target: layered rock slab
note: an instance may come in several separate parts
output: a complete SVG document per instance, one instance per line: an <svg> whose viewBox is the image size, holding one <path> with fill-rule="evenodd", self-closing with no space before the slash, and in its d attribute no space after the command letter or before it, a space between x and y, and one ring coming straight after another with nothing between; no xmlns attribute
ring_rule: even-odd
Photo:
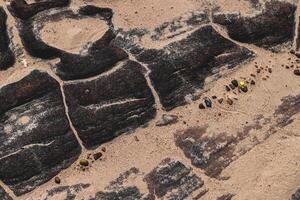
<svg viewBox="0 0 300 200"><path fill-rule="evenodd" d="M120 134L133 128L143 125L154 117L156 113L154 98L144 76L143 67L137 63L132 61L124 61L109 72L93 78L91 80L75 81L67 83L64 87L66 97L66 101L69 108L70 117L84 145L88 148L99 145L116 137Z"/></svg>
<svg viewBox="0 0 300 200"><path fill-rule="evenodd" d="M128 56L122 49L118 48L111 44L115 36L114 31L110 29L111 23L111 19L113 14L111 9L107 8L101 8L93 6L85 6L80 8L77 12L65 9L60 11L48 12L40 12L45 10L44 6L39 12L37 7L31 17L22 17L23 20L18 20L18 26L20 37L25 48L32 56L45 59L60 58L60 61L54 67L56 68L55 72L61 79L66 80L82 79L102 73L108 70L119 61L127 58ZM107 23L108 29L103 36L90 44L85 48L83 53L77 54L71 53L53 46L44 42L40 36L40 31L47 23L56 22L65 19L69 19L80 20L87 17L91 18L92 17L103 20ZM14 13L20 13L11 3L10 10ZM58 4L55 0L56 7L61 7L65 6L65 3Z"/></svg>
<svg viewBox="0 0 300 200"><path fill-rule="evenodd" d="M192 193L202 187L205 183L197 175L193 173L191 168L185 165L181 162L177 160L173 160L168 158L161 162L159 166L156 167L153 171L146 175L145 180L147 182L151 200L156 198L154 197L172 200L180 200L189 199L192 197Z"/></svg>
<svg viewBox="0 0 300 200"><path fill-rule="evenodd" d="M6 23L7 19L7 15L5 11L1 6L0 8L0 49L0 70L5 70L13 65L15 61L15 59L14 55L9 46L10 46L10 41L7 30L7 25Z"/></svg>
<svg viewBox="0 0 300 200"><path fill-rule="evenodd" d="M17 196L32 190L37 186L49 180L63 169L69 167L78 157L81 151L80 145L78 143L75 136L70 127L66 114L59 83L45 72L35 70L21 80L2 87L0 89L0 179L12 189Z"/></svg>
<svg viewBox="0 0 300 200"><path fill-rule="evenodd" d="M293 40L295 20L295 16L296 6L288 2L273 0L264 3L264 7L262 11L257 14L251 15L252 16L243 15L240 13L229 13L215 12L213 15L213 22L222 25L227 29L228 33L231 38L240 42L254 44L260 47L270 49L275 46L283 43L288 42Z"/></svg>
<svg viewBox="0 0 300 200"><path fill-rule="evenodd" d="M150 76L152 82L160 98L162 104L166 110L170 110L178 106L184 105L186 102L185 96L196 93L198 90L203 89L205 80L207 77L219 72L221 67L232 68L245 61L255 56L254 53L249 50L234 43L222 36L209 25L207 25L196 30L184 39L169 44L161 49L146 49L136 56L138 61L147 64L147 65L151 71Z"/></svg>

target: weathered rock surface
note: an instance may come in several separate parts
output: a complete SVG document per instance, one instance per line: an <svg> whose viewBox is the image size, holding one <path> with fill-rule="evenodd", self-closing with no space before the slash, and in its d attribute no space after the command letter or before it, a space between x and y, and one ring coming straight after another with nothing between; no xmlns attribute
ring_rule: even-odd
<svg viewBox="0 0 300 200"><path fill-rule="evenodd" d="M145 123L154 118L156 111L154 105L154 99L145 79L142 68L138 63L131 61L126 61L120 64L120 68L107 74L104 74L91 80L70 83L66 84L64 88L71 119L81 139L86 147L92 147L96 145L99 145L116 137L121 133L137 127Z"/></svg>
<svg viewBox="0 0 300 200"><path fill-rule="evenodd" d="M59 200L58 198L62 197L62 194L66 195L65 196L64 200L75 200L78 193L87 188L91 185L90 184L86 184L80 183L79 184L68 186L62 186L56 187L48 191L47 192L46 196L41 199L44 200L52 200L56 199Z"/></svg>
<svg viewBox="0 0 300 200"><path fill-rule="evenodd" d="M140 192L138 188L134 186L130 187L122 188L119 190L108 192L97 192L94 198L90 198L89 200L127 200L146 200L148 199L143 198L143 196Z"/></svg>
<svg viewBox="0 0 300 200"><path fill-rule="evenodd" d="M296 10L296 6L288 2L274 0L265 2L265 6L261 13L253 16L244 16L240 14L232 13L227 14L219 13L213 13L213 22L222 25L226 27L231 38L240 42L255 44L255 45L266 48L270 48L283 43L293 40L294 30L294 14Z"/></svg>
<svg viewBox="0 0 300 200"><path fill-rule="evenodd" d="M176 160L165 159L161 164L145 177L146 182L147 182L150 193L150 198L155 200L155 197L160 198L172 200L181 200L186 199L191 196L193 192L200 188L204 185L204 182L192 172L192 169L186 166L182 163Z"/></svg>
<svg viewBox="0 0 300 200"><path fill-rule="evenodd" d="M45 10L52 9L50 8L62 7L67 6L70 2L70 0L55 0L41 1L34 3L29 4L24 0L12 0L10 3L10 4L9 8L13 15L23 20L24 20L28 19L32 17L36 14Z"/></svg>
<svg viewBox="0 0 300 200"><path fill-rule="evenodd" d="M0 89L0 180L6 184L14 191L17 196L32 190L37 186L49 180L63 169L68 167L76 160L80 153L81 149L73 133L70 128L65 112L62 96L58 82L46 73L35 70L21 80L2 87Z"/></svg>
<svg viewBox="0 0 300 200"><path fill-rule="evenodd" d="M8 68L14 64L15 60L14 55L9 46L10 40L8 35L6 22L7 20L7 16L4 9L1 6L0 8L0 49L0 70L4 70Z"/></svg>
<svg viewBox="0 0 300 200"><path fill-rule="evenodd" d="M244 61L254 56L254 53L245 48L241 47L226 39L216 32L212 27L208 25L198 29L192 33L186 38L168 45L161 49L151 49L145 50L136 57L141 62L146 63L151 70L150 77L157 92L161 100L162 105L168 110L186 104L185 97L190 94L194 94L199 89L203 88L205 78L218 72L218 70L222 67L232 68Z"/></svg>
<svg viewBox="0 0 300 200"><path fill-rule="evenodd" d="M8 195L2 187L0 187L0 199L3 200L12 200L12 199L9 195L9 193Z"/></svg>
<svg viewBox="0 0 300 200"><path fill-rule="evenodd" d="M295 193L293 194L292 195L290 199L291 200L300 200L300 189L297 189Z"/></svg>
<svg viewBox="0 0 300 200"><path fill-rule="evenodd" d="M64 80L71 80L85 78L99 74L108 70L114 66L117 62L127 58L128 56L123 50L111 44L112 41L116 36L110 28L101 38L89 45L83 54L73 54L52 46L44 42L39 36L39 32L46 23L60 20L66 18L79 20L85 17L95 17L100 19L98 20L105 20L107 24L111 24L112 10L108 8L100 8L93 6L84 6L79 9L78 14L70 10L64 10L60 12L43 12L28 19L19 21L19 33L23 44L26 50L33 56L46 59L55 58L60 58L60 62L55 65L57 75L61 77Z"/></svg>

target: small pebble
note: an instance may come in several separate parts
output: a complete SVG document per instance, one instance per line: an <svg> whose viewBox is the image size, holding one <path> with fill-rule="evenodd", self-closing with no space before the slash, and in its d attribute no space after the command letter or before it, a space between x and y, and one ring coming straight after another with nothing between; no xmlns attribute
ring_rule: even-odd
<svg viewBox="0 0 300 200"><path fill-rule="evenodd" d="M300 70L299 69L295 69L297 70L294 70L294 74L297 76L300 76Z"/></svg>
<svg viewBox="0 0 300 200"><path fill-rule="evenodd" d="M104 146L101 150L104 152L106 152L106 148Z"/></svg>
<svg viewBox="0 0 300 200"><path fill-rule="evenodd" d="M217 100L219 101L218 102L221 104L222 104L224 100L225 99L221 98Z"/></svg>
<svg viewBox="0 0 300 200"><path fill-rule="evenodd" d="M104 155L100 152L96 152L98 153L94 153L93 156L94 160L97 160L103 156Z"/></svg>
<svg viewBox="0 0 300 200"><path fill-rule="evenodd" d="M89 161L85 159L81 159L79 162L80 165L83 166L88 166L89 165Z"/></svg>
<svg viewBox="0 0 300 200"><path fill-rule="evenodd" d="M233 90L236 88L233 84L229 84L229 87Z"/></svg>
<svg viewBox="0 0 300 200"><path fill-rule="evenodd" d="M230 90L231 90L229 86L226 85L225 88L228 93Z"/></svg>
<svg viewBox="0 0 300 200"><path fill-rule="evenodd" d="M233 86L238 87L238 85L239 85L237 80L232 80L231 83Z"/></svg>
<svg viewBox="0 0 300 200"><path fill-rule="evenodd" d="M55 177L54 181L55 181L56 184L60 184L61 183L61 179L59 177Z"/></svg>
<svg viewBox="0 0 300 200"><path fill-rule="evenodd" d="M199 105L199 109L205 109L205 107L203 103L200 103Z"/></svg>
<svg viewBox="0 0 300 200"><path fill-rule="evenodd" d="M254 80L251 80L250 84L253 85L255 85L256 84Z"/></svg>
<svg viewBox="0 0 300 200"><path fill-rule="evenodd" d="M212 95L212 99L217 99L217 96L214 95L213 97Z"/></svg>
<svg viewBox="0 0 300 200"><path fill-rule="evenodd" d="M212 102L209 98L205 98L204 102L205 102L206 107L211 108L212 106Z"/></svg>
<svg viewBox="0 0 300 200"><path fill-rule="evenodd" d="M233 104L233 100L229 98L228 97L227 102L230 106L231 105Z"/></svg>

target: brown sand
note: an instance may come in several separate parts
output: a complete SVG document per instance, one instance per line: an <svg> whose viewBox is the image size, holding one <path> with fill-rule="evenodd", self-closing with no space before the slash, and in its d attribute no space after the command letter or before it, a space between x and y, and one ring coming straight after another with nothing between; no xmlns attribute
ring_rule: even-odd
<svg viewBox="0 0 300 200"><path fill-rule="evenodd" d="M291 69L282 68L281 64L289 63L290 54L284 53L275 54L251 45L241 44L254 51L258 56L255 60L233 71L228 76L228 71L223 71L224 77L212 83L213 78L207 78L207 91L202 97L215 95L225 98L237 98L233 105L219 105L214 101L214 109L199 110L198 106L201 100L192 103L186 106L177 108L169 113L180 116L179 122L171 126L161 127L156 127L155 122L160 119L163 112L159 112L155 120L153 120L147 128L140 128L131 134L121 136L91 152L97 152L104 146L107 150L104 154L103 160L94 162L89 170L81 171L76 168L77 163L62 172L58 175L62 181L61 185L71 185L79 183L90 183L92 186L80 193L77 199L85 199L101 190L121 173L133 167L139 168L142 173L148 173L162 160L167 157L178 159L190 166L190 161L174 143L174 133L190 127L208 126L208 135L217 135L224 132L228 136L236 134L237 131L242 130L246 123L252 124L256 115L261 115L272 118L274 111L281 103L280 99L289 95L296 95L300 93L300 78L294 76ZM248 151L223 170L222 176L231 176L228 180L218 180L206 176L202 170L194 168L195 173L203 179L206 187L209 191L201 200L213 200L217 197L229 192L235 194L234 200L279 200L288 199L295 190L299 187L300 173L298 161L300 157L300 135L299 130L300 118L295 118L293 123L265 139L267 126L262 129L251 132L252 137L237 145L237 151ZM190 11L199 9L204 10L205 6L209 6L210 2L186 0L146 0L141 3L137 0L89 0L88 4L111 7L115 13L113 20L117 28L129 29L137 27L153 29L162 23ZM99 21L91 19L81 21L67 20L49 24L43 29L42 38L53 45L71 52L78 53L85 44L98 38L105 32L106 26ZM0 73L0 86L19 79L31 70L37 68L51 72L48 63L28 56L26 52L13 68ZM225 93L224 85L234 78L240 79L256 72L253 62L257 62L259 66L270 66L274 70L271 75L265 72L257 76L256 85L251 87L247 94L239 94ZM248 2L235 0L218 0L212 2L220 6L222 10L241 11L245 14L252 14L252 9ZM43 199L46 191L58 185L52 180L29 193L16 199L23 200L36 200ZM146 184L136 177L132 177L127 184L138 184L142 192L146 190ZM162 46L171 41L154 44L149 40L144 43L154 47ZM82 1L73 1L72 7L82 5ZM221 27L216 27L223 36L228 37ZM20 122L25 124L29 120L25 118L20 118ZM80 157L84 158L90 152L84 151ZM9 15L9 24L13 27L13 19ZM63 195L52 198L57 200L64 199ZM258 144L253 143L254 137L262 143ZM265 81L261 79L267 75L271 76ZM16 42L20 43L15 30ZM175 40L180 38L185 36L178 36Z"/></svg>
<svg viewBox="0 0 300 200"><path fill-rule="evenodd" d="M79 53L82 48L89 42L93 42L102 37L103 35L108 29L107 25L104 21L93 18L88 18L79 20L71 19L64 19L60 21L46 24L41 33L41 38L47 43L53 46L66 51L73 53Z"/></svg>

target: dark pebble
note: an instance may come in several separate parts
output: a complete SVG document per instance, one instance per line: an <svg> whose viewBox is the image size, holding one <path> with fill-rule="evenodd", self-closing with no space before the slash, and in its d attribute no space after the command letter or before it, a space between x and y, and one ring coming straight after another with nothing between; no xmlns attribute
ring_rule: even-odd
<svg viewBox="0 0 300 200"><path fill-rule="evenodd" d="M227 102L230 106L231 105L233 104L233 100L229 98L228 97Z"/></svg>
<svg viewBox="0 0 300 200"><path fill-rule="evenodd" d="M55 177L54 181L56 182L54 183L60 184L61 183L61 179L59 177Z"/></svg>
<svg viewBox="0 0 300 200"><path fill-rule="evenodd" d="M217 96L214 95L213 97L212 95L212 99L217 99Z"/></svg>
<svg viewBox="0 0 300 200"><path fill-rule="evenodd" d="M253 85L255 85L257 83L253 80L251 80L250 84Z"/></svg>
<svg viewBox="0 0 300 200"><path fill-rule="evenodd" d="M238 85L239 85L237 80L232 80L231 82L233 86L238 87Z"/></svg>
<svg viewBox="0 0 300 200"><path fill-rule="evenodd" d="M257 69L257 73L260 73L262 71L259 69Z"/></svg>
<svg viewBox="0 0 300 200"><path fill-rule="evenodd" d="M94 153L93 156L94 160L97 160L102 157L103 154L100 152L96 153Z"/></svg>
<svg viewBox="0 0 300 200"><path fill-rule="evenodd" d="M211 108L212 106L212 101L210 99L206 98L204 101L206 106L207 107Z"/></svg>
<svg viewBox="0 0 300 200"><path fill-rule="evenodd" d="M228 93L230 90L231 90L229 86L226 85L225 88Z"/></svg>
<svg viewBox="0 0 300 200"><path fill-rule="evenodd" d="M294 74L297 76L300 76L300 70L299 69L295 69L297 70L294 70Z"/></svg>
<svg viewBox="0 0 300 200"><path fill-rule="evenodd" d="M232 90L236 88L233 84L229 84L229 86Z"/></svg>
<svg viewBox="0 0 300 200"><path fill-rule="evenodd" d="M199 105L199 109L205 109L205 107L203 103L200 103Z"/></svg>
<svg viewBox="0 0 300 200"><path fill-rule="evenodd" d="M242 91L246 93L247 91L248 93L248 89L246 85L245 87L240 88Z"/></svg>

